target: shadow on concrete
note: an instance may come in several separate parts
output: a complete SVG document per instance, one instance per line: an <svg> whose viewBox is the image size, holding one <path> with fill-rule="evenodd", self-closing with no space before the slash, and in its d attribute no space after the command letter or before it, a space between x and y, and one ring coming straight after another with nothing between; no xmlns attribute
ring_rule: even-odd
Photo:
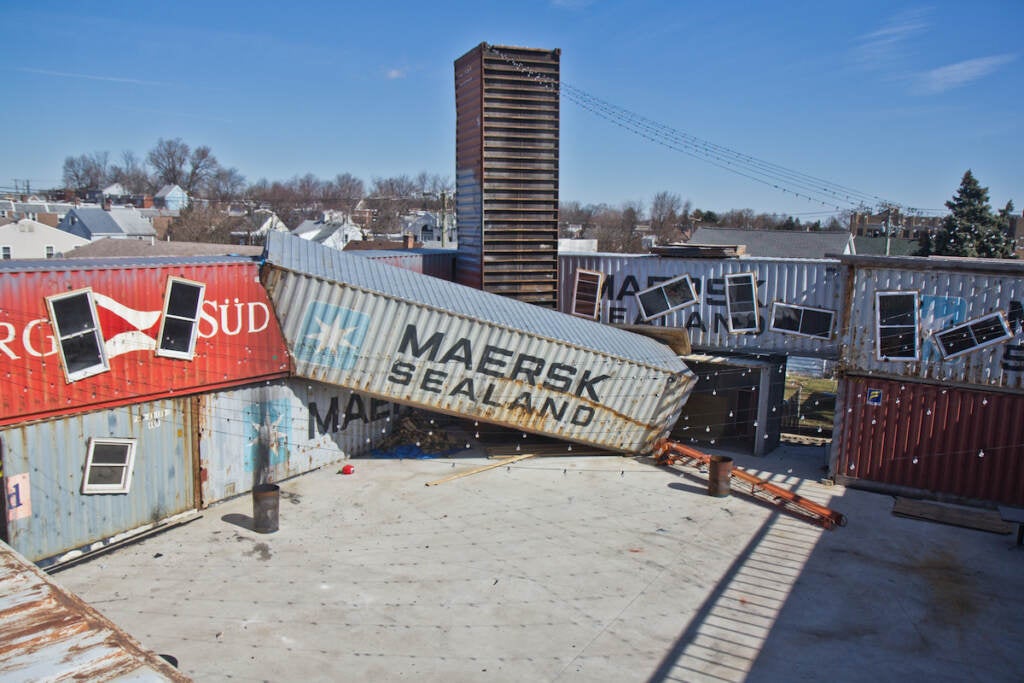
<svg viewBox="0 0 1024 683"><path fill-rule="evenodd" d="M254 522L253 518L247 515L236 513L231 513L221 516L222 521L235 525L250 531L254 531Z"/></svg>

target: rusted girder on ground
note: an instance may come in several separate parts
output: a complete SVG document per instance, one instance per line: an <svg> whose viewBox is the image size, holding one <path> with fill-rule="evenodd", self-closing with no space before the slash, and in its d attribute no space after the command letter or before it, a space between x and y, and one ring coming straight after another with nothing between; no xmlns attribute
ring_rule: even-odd
<svg viewBox="0 0 1024 683"><path fill-rule="evenodd" d="M731 474L735 478L751 485L749 493L769 500L774 503L808 516L828 530L839 526L845 526L847 522L846 517L842 514L738 468L733 467ZM698 450L670 440L663 440L655 450L656 461L662 465L672 465L680 459L685 459L706 465L710 465L711 456Z"/></svg>

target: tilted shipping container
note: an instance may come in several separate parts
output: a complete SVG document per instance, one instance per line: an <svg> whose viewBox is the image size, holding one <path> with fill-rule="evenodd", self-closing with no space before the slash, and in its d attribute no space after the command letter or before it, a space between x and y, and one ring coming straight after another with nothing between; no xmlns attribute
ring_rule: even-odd
<svg viewBox="0 0 1024 683"><path fill-rule="evenodd" d="M298 376L351 389L385 400L624 452L645 452L673 426L695 379L674 351L654 340L529 304L366 260L286 235L272 234L267 243L262 278L281 324Z"/></svg>

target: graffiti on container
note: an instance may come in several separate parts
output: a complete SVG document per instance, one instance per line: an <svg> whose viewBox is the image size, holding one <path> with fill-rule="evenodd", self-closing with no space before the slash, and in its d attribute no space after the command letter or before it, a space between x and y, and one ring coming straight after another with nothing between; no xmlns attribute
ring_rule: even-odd
<svg viewBox="0 0 1024 683"><path fill-rule="evenodd" d="M398 413L398 407L394 404L380 399L364 397L355 393L350 393L343 412L341 411L339 397L331 397L326 413L322 417L317 402L311 401L308 405L308 438L313 439L320 435L345 431L351 423L369 424L390 418Z"/></svg>
<svg viewBox="0 0 1024 683"><path fill-rule="evenodd" d="M245 471L250 472L267 465L273 467L286 461L289 438L291 407L287 398L250 404L243 410L243 420L248 426L248 438L246 444Z"/></svg>
<svg viewBox="0 0 1024 683"><path fill-rule="evenodd" d="M595 403L601 403L601 384L612 377L607 374L594 374L591 370L560 362L548 363L546 359L494 344L475 344L468 336L450 340L442 330L422 335L415 324L409 323L401 336L397 354L411 359L394 361L387 377L388 381L399 386L414 386L420 391L480 405L511 410L520 409L532 414L579 426L588 426L595 416L594 408L582 402L543 396L545 392L567 395ZM501 385L519 381L524 388L514 399L501 398ZM500 384L493 379L506 380Z"/></svg>
<svg viewBox="0 0 1024 683"><path fill-rule="evenodd" d="M163 418L171 416L172 412L169 408L162 409L144 412L134 418L136 423L144 423L148 429L157 429L162 423Z"/></svg>

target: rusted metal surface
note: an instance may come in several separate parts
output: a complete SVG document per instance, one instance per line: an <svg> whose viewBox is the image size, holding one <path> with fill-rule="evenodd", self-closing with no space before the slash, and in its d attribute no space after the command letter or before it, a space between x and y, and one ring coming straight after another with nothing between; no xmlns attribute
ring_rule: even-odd
<svg viewBox="0 0 1024 683"><path fill-rule="evenodd" d="M1024 390L1024 263L991 259L915 258L869 257L842 257L843 264L853 269L849 326L843 358L848 372L976 385L980 387ZM876 292L899 292L915 294L919 312L917 342L919 351L917 360L878 360ZM1009 325L1012 337L995 345L979 348L964 355L945 359L933 336L943 329L996 312L1002 313Z"/></svg>
<svg viewBox="0 0 1024 683"><path fill-rule="evenodd" d="M305 379L295 378L214 393L197 397L201 427L202 499L204 505L250 491L256 484L279 481L349 457L365 455L391 432L401 409L398 405L349 390Z"/></svg>
<svg viewBox="0 0 1024 683"><path fill-rule="evenodd" d="M103 547L109 540L194 508L192 434L196 429L191 417L190 399L184 397L85 413L0 429L4 473L7 483L8 543L20 553L35 562ZM135 456L127 493L85 494L83 488L90 439L127 439L135 441Z"/></svg>
<svg viewBox="0 0 1024 683"><path fill-rule="evenodd" d="M842 268L837 260L750 258L728 259L676 258L659 256L592 253L562 253L560 257L560 310L567 312L571 304L576 273L579 269L601 272L605 277L601 293L599 321L612 324L644 324L636 293L670 279L689 274L696 291L697 303L670 312L645 324L687 329L693 348L709 353L728 352L783 354L831 359L838 358L841 346L840 325L843 283ZM757 285L758 332L754 333L730 333L725 295L725 276L753 272ZM827 339L773 331L769 327L772 306L775 302L832 311L835 315L832 330Z"/></svg>
<svg viewBox="0 0 1024 683"><path fill-rule="evenodd" d="M187 681L191 680L154 653L145 649L140 643L78 597L65 590L4 543L0 544L0 679L14 681L47 681L70 680L96 681L131 680Z"/></svg>
<svg viewBox="0 0 1024 683"><path fill-rule="evenodd" d="M208 390L287 375L289 369L286 349L265 292L258 282L258 265L249 259L232 257L194 257L165 259L49 260L45 262L5 262L0 268L0 425ZM86 288L91 290L110 369L70 383L63 369L45 297ZM185 360L155 354L168 282L172 276L205 285L194 355Z"/></svg>
<svg viewBox="0 0 1024 683"><path fill-rule="evenodd" d="M556 308L558 292L557 273L559 138L559 91L560 51L487 45L482 43L455 61L457 222L459 235L458 282L549 308Z"/></svg>
<svg viewBox="0 0 1024 683"><path fill-rule="evenodd" d="M840 379L836 431L838 437L833 445L832 470L838 482L869 487L876 485L912 494L1024 506L1024 395L962 388L947 385L848 375Z"/></svg>
<svg viewBox="0 0 1024 683"><path fill-rule="evenodd" d="M764 498L775 504L812 519L827 529L832 529L838 526L845 526L847 522L845 515L749 473L741 468L733 467L730 475L750 486L749 491L741 489L753 496ZM656 452L657 463L667 466L674 464L681 459L696 462L710 468L713 456L676 442L666 440L660 443Z"/></svg>
<svg viewBox="0 0 1024 683"><path fill-rule="evenodd" d="M693 383L693 375L668 347L644 337L514 300L390 267L283 235L270 235L262 277L281 321L298 376L343 387L382 399L620 451L644 452L673 425Z"/></svg>

